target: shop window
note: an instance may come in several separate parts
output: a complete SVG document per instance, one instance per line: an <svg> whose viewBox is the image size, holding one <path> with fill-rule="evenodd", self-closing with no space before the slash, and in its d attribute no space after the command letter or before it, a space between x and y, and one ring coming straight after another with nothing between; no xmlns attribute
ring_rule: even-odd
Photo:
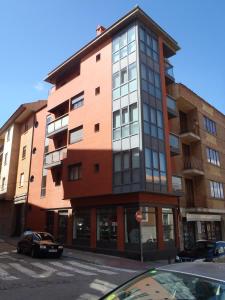
<svg viewBox="0 0 225 300"><path fill-rule="evenodd" d="M140 252L140 224L136 221L135 216L136 213L138 209L137 207L133 207L129 208L125 208L125 246L126 250L134 252Z"/></svg>
<svg viewBox="0 0 225 300"><path fill-rule="evenodd" d="M175 243L174 242L174 225L173 210L170 208L163 208L162 210L162 214L163 232L163 238L165 245L166 248L169 248L174 247Z"/></svg>
<svg viewBox="0 0 225 300"><path fill-rule="evenodd" d="M88 209L85 209L81 210L75 211L74 215L73 228L73 241L74 239L76 244L85 245L90 245L90 210Z"/></svg>
<svg viewBox="0 0 225 300"><path fill-rule="evenodd" d="M97 247L102 248L108 248L112 249L113 248L115 249L117 246L117 215L116 208L102 208L97 210Z"/></svg>
<svg viewBox="0 0 225 300"><path fill-rule="evenodd" d="M142 207L142 219L141 223L142 241L143 251L148 251L152 249L156 249L157 248L156 221L155 208L149 207Z"/></svg>

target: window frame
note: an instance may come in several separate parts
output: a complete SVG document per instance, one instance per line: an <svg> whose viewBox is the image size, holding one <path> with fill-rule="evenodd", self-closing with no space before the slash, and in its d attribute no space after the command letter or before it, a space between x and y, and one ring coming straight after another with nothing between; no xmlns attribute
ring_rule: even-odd
<svg viewBox="0 0 225 300"><path fill-rule="evenodd" d="M75 127L76 128L70 130L69 133L69 144L74 144L79 142L83 140L83 125L82 125ZM79 137L79 139L74 140L76 141L71 142L71 133L78 132L78 131L82 131L81 137Z"/></svg>
<svg viewBox="0 0 225 300"><path fill-rule="evenodd" d="M80 180L82 177L82 163L80 162L78 163L72 164L68 166L68 181L71 182ZM77 177L76 174L76 169L77 171Z"/></svg>

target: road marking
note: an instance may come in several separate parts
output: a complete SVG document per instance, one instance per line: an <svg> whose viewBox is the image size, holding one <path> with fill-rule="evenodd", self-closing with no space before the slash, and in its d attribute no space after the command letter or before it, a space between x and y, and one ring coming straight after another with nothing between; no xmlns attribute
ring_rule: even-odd
<svg viewBox="0 0 225 300"><path fill-rule="evenodd" d="M7 265L1 264L0 265L0 279L3 280L13 280L20 279L14 276L9 275L9 273L3 268L7 268Z"/></svg>
<svg viewBox="0 0 225 300"><path fill-rule="evenodd" d="M58 272L58 270L49 266L43 264L41 263L35 262L30 264L35 265L33 266L37 267L45 271L52 273L57 273L55 274L63 277L71 277L75 275L73 274L72 274L65 272Z"/></svg>
<svg viewBox="0 0 225 300"><path fill-rule="evenodd" d="M134 270L122 268L114 267L103 265L98 265L105 269L109 269L117 271L121 271L129 273L143 272L143 270Z"/></svg>
<svg viewBox="0 0 225 300"><path fill-rule="evenodd" d="M80 294L79 298L76 299L78 300L97 300L100 298L97 296L92 294L86 293L81 295Z"/></svg>
<svg viewBox="0 0 225 300"><path fill-rule="evenodd" d="M95 279L90 285L89 284L90 288L97 290L103 293L104 294L117 287L116 286L116 285L106 281Z"/></svg>
<svg viewBox="0 0 225 300"><path fill-rule="evenodd" d="M91 271L96 271L100 273L111 275L113 275L118 274L118 273L111 271L106 270L102 270L98 268L88 265L85 265L77 262L71 261L66 261L70 264L74 266L79 267L85 269L87 269Z"/></svg>
<svg viewBox="0 0 225 300"><path fill-rule="evenodd" d="M6 252L1 252L0 255L6 255L10 253L8 252L4 251Z"/></svg>
<svg viewBox="0 0 225 300"><path fill-rule="evenodd" d="M53 265L64 269L70 271L84 275L90 276L93 275L98 275L95 273L93 273L81 270L81 269L74 268L70 266L67 266L59 262L49 262Z"/></svg>
<svg viewBox="0 0 225 300"><path fill-rule="evenodd" d="M27 268L17 263L9 263L9 265L10 265L18 271L30 277L35 278L45 278L50 276L51 274L51 272L48 272L48 271L44 273L40 274L38 274L34 271Z"/></svg>

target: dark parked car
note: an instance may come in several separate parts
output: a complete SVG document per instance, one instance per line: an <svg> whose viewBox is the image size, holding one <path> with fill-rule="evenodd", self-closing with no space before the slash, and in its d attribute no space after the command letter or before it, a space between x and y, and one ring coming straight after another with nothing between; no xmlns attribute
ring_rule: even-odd
<svg viewBox="0 0 225 300"><path fill-rule="evenodd" d="M20 241L18 242L17 247L17 253L22 253L31 255L32 257L41 256L50 256L59 257L62 255L63 249L63 245L55 241L54 237L49 233L45 232L31 232L23 235Z"/></svg>
<svg viewBox="0 0 225 300"><path fill-rule="evenodd" d="M225 242L223 241L222 241L201 240L196 242L195 246L193 248L189 249L179 252L177 256L176 257L176 262L183 262L194 261L200 259L202 259L206 261L210 261L217 260L223 257L225 258Z"/></svg>
<svg viewBox="0 0 225 300"><path fill-rule="evenodd" d="M130 280L101 298L100 300L129 300L133 299L138 300L157 300L164 299L191 300L225 300L225 264L205 263L186 263L180 264L170 265L156 269L150 270Z"/></svg>

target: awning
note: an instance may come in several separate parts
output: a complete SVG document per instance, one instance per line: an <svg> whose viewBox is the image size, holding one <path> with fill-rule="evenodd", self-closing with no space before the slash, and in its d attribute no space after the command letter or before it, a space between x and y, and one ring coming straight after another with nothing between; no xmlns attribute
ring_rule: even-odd
<svg viewBox="0 0 225 300"><path fill-rule="evenodd" d="M193 214L187 213L186 216L186 218L188 222L193 221L221 221L221 215L204 214Z"/></svg>

